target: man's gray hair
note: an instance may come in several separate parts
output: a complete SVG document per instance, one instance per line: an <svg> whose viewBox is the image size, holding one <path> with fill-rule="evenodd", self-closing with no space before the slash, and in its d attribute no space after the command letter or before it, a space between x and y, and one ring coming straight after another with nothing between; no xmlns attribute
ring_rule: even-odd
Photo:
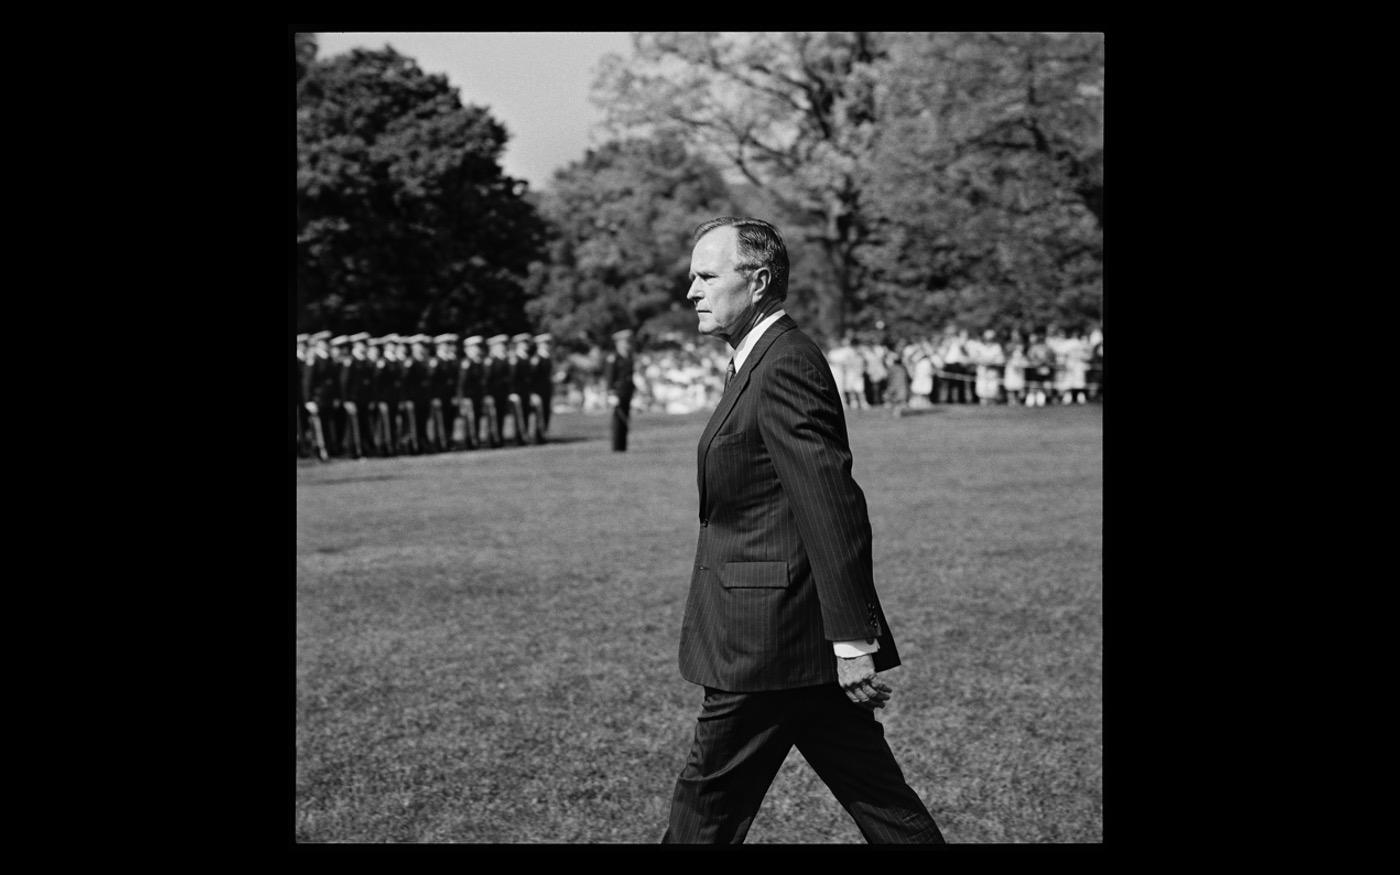
<svg viewBox="0 0 1400 875"><path fill-rule="evenodd" d="M770 281L766 297L771 300L782 301L786 299L789 273L789 261L785 245L776 227L760 218L723 216L706 221L698 226L693 236L692 245L697 242L706 234L719 227L732 226L738 231L738 270L753 270L763 266L770 270Z"/></svg>

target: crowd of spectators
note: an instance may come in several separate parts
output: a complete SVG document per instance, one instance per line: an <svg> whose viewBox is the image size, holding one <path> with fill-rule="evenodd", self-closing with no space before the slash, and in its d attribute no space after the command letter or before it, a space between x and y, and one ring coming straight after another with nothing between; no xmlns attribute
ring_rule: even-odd
<svg viewBox="0 0 1400 875"><path fill-rule="evenodd" d="M848 410L886 408L898 415L911 408L925 408L941 404L998 404L1032 406L1103 402L1103 337L1100 328L1064 330L1052 325L1046 330L1026 333L986 331L977 335L953 325L929 336L902 340L858 340L851 334L828 351L828 360L839 392ZM682 414L714 408L722 392L729 349L722 344L676 340L637 354L635 412ZM607 393L601 382L601 349L587 355L572 355L559 373L560 384L556 401L562 408L588 412L607 411Z"/></svg>
<svg viewBox="0 0 1400 875"><path fill-rule="evenodd" d="M849 338L829 352L828 357L848 410L889 406L897 415L907 409L943 404L1022 405L1027 406L1103 402L1103 334L1099 328L1064 331L1053 325L1045 331L1002 334L990 329L977 336L952 325L937 335L892 345L880 343L856 344Z"/></svg>

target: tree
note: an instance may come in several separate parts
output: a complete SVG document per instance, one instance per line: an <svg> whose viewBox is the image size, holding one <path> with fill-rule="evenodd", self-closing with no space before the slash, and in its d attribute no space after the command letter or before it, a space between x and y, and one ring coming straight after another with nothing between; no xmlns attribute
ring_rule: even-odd
<svg viewBox="0 0 1400 875"><path fill-rule="evenodd" d="M634 57L611 56L602 63L594 94L615 131L652 131L681 137L768 196L780 212L777 224L817 245L827 271L813 290L819 302L818 334L838 335L845 323L846 305L863 283L863 265L855 255L869 231L861 195L864 166L877 125L874 101L878 62L883 56L879 34L859 33L646 33L634 35Z"/></svg>
<svg viewBox="0 0 1400 875"><path fill-rule="evenodd" d="M1099 319L1102 293L1103 151L1103 38L1096 34L907 34L891 39L878 99L886 118L872 152L868 197L875 228L860 256L870 270L865 320L879 317L909 327L955 320L974 327L1025 328L1049 323Z"/></svg>
<svg viewBox="0 0 1400 875"><path fill-rule="evenodd" d="M733 210L727 189L716 167L691 154L673 137L608 142L556 173L548 190L538 198L541 212L551 226L547 259L531 268L529 315L568 345L604 344L611 333L624 327L655 334L669 327L696 325L687 294L691 231L704 220Z"/></svg>
<svg viewBox="0 0 1400 875"><path fill-rule="evenodd" d="M541 254L544 227L525 197L525 183L503 175L499 162L508 134L482 107L465 106L443 75L425 75L413 61L388 47L375 51L358 49L326 60L315 60L315 43L298 35L298 63L297 286L300 328L313 329L388 331L510 331L526 329L523 283L529 264Z"/></svg>
<svg viewBox="0 0 1400 875"><path fill-rule="evenodd" d="M1103 193L1102 168L1103 38L1096 34L953 34L852 32L763 34L667 33L635 35L633 58L609 57L594 89L614 129L671 132L702 149L766 199L793 243L817 246L825 269L808 287L820 301L816 332L831 338L846 327L871 328L880 321L920 331L949 319L999 326L1097 315L1101 293Z"/></svg>

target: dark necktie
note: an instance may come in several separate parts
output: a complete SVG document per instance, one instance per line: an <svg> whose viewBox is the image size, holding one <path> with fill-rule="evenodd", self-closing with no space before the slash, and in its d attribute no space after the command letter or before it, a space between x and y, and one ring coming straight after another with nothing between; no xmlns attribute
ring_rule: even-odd
<svg viewBox="0 0 1400 875"><path fill-rule="evenodd" d="M731 380L735 374L735 368L733 360L731 359L728 364L725 376L724 391L727 392L727 388Z"/></svg>

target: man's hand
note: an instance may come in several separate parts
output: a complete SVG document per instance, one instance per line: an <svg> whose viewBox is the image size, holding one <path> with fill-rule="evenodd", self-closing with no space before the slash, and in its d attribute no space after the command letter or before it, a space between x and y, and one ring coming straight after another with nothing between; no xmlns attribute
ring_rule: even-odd
<svg viewBox="0 0 1400 875"><path fill-rule="evenodd" d="M838 681L843 690L851 701L866 708L875 709L884 707L892 692L891 688L877 677L872 656L868 654L852 658L837 658Z"/></svg>

